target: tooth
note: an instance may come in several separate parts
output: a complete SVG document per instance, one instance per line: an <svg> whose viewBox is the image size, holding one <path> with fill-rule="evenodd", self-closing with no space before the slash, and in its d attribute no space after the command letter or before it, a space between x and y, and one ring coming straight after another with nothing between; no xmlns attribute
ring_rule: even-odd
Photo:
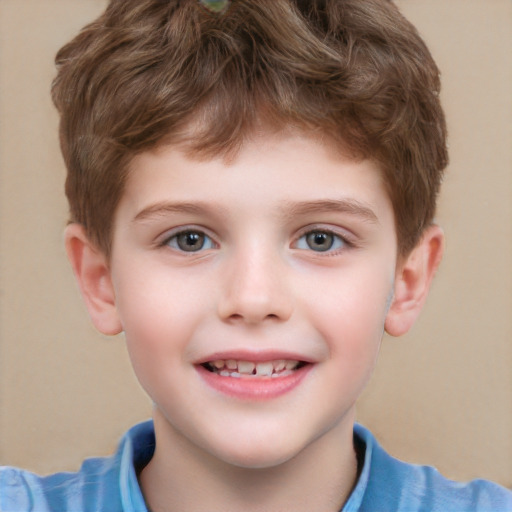
<svg viewBox="0 0 512 512"><path fill-rule="evenodd" d="M270 360L270 362L265 362L257 363L256 366L256 374L259 375L264 376L268 376L272 375L273 369L273 364Z"/></svg>
<svg viewBox="0 0 512 512"><path fill-rule="evenodd" d="M299 364L298 361L296 361L288 360L287 362L286 360L285 366L286 370L291 370L295 369L298 365Z"/></svg>
<svg viewBox="0 0 512 512"><path fill-rule="evenodd" d="M283 360L277 360L273 362L273 367L276 372L278 372L284 370L286 362Z"/></svg>
<svg viewBox="0 0 512 512"><path fill-rule="evenodd" d="M238 365L238 372L242 374L252 374L255 368L255 364L251 362L247 361L239 361L237 367Z"/></svg>
<svg viewBox="0 0 512 512"><path fill-rule="evenodd" d="M231 370L236 370L237 368L237 364L236 360L227 360L226 363L227 368Z"/></svg>
<svg viewBox="0 0 512 512"><path fill-rule="evenodd" d="M222 360L215 360L210 363L212 366L218 369L220 369L224 367L225 366L225 362Z"/></svg>
<svg viewBox="0 0 512 512"><path fill-rule="evenodd" d="M273 373L271 377L274 378L280 378L285 377L292 374L293 372L290 370L285 370L277 373Z"/></svg>
<svg viewBox="0 0 512 512"><path fill-rule="evenodd" d="M228 377L231 375L229 371L225 370L223 370L219 372L220 377L221 376Z"/></svg>

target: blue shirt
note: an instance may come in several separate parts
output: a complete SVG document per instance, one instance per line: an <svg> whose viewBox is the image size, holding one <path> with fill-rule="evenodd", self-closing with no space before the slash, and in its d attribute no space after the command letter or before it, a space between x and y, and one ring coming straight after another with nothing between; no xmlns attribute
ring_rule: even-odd
<svg viewBox="0 0 512 512"><path fill-rule="evenodd" d="M19 469L7 467L0 468L0 512L148 512L136 476L136 471L146 465L154 454L155 442L153 424L149 421L135 426L125 434L115 455L107 458L86 459L78 473L60 473L43 477ZM369 431L360 425L355 425L355 438L361 462L361 471L357 484L341 512L512 512L512 492L500 486L484 480L477 480L464 484L447 480L431 467L407 464L392 457L383 450Z"/></svg>

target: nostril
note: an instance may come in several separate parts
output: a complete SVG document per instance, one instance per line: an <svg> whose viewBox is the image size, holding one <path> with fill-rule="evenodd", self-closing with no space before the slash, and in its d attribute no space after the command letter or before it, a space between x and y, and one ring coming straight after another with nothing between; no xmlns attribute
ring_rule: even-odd
<svg viewBox="0 0 512 512"><path fill-rule="evenodd" d="M273 313L265 315L256 315L233 313L227 319L228 321L235 322L258 323L266 320L279 320L279 315Z"/></svg>
<svg viewBox="0 0 512 512"><path fill-rule="evenodd" d="M219 298L219 302L217 307L218 313L223 321L232 322L244 322L250 324L254 324L269 320L274 321L288 320L292 312L292 301L285 287L278 286L279 283L273 282L272 286L264 286L265 282L259 281L255 284L253 283L257 278L253 277L251 282L247 283L243 278L239 278L239 282L234 285L227 287L225 293Z"/></svg>

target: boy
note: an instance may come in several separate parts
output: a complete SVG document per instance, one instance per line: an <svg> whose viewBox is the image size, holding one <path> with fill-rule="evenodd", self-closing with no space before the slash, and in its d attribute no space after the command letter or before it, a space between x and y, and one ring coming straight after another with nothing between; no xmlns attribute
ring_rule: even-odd
<svg viewBox="0 0 512 512"><path fill-rule="evenodd" d="M95 326L107 335L124 331L136 374L154 403L154 424L141 424L128 433L114 459L87 461L78 475L56 475L43 479L9 468L0 473L0 510L286 510L512 510L511 493L490 483L477 482L464 486L447 481L431 469L406 465L387 456L368 431L354 425L354 404L371 374L384 328L392 335L405 334L419 314L442 253L443 233L432 222L441 174L446 164L444 120L438 99L438 71L414 29L386 1L293 2L284 0L206 4L195 1L113 0L104 15L61 51L53 96L61 114L62 145L69 173L66 187L73 222L66 230L66 248Z"/></svg>

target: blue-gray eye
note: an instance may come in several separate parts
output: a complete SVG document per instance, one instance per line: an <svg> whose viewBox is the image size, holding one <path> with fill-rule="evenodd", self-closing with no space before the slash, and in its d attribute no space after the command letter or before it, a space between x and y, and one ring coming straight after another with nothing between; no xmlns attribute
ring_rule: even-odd
<svg viewBox="0 0 512 512"><path fill-rule="evenodd" d="M214 242L204 232L192 230L188 230L175 234L166 241L166 245L175 249L185 252L196 252L207 249L211 249L215 246Z"/></svg>
<svg viewBox="0 0 512 512"><path fill-rule="evenodd" d="M346 243L341 237L329 231L316 230L307 233L298 239L296 246L299 249L307 249L319 252L325 252L342 248Z"/></svg>

